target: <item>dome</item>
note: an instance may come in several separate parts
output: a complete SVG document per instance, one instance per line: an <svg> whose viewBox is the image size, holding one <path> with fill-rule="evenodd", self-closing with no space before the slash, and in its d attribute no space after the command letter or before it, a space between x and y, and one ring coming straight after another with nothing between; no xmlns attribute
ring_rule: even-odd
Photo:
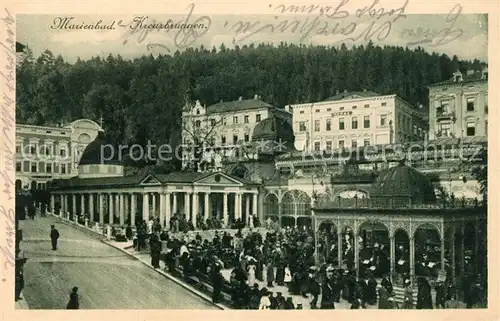
<svg viewBox="0 0 500 321"><path fill-rule="evenodd" d="M390 168L379 175L376 179L372 186L372 191L370 197L377 203L384 203L393 202L397 205L412 204L416 205L427 204L432 204L436 202L436 198L433 185L426 175L411 167L405 165L402 163L397 166Z"/></svg>
<svg viewBox="0 0 500 321"><path fill-rule="evenodd" d="M79 166L84 165L121 165L118 149L111 143L107 140L103 131L99 131L97 136L95 140L88 144L80 157Z"/></svg>
<svg viewBox="0 0 500 321"><path fill-rule="evenodd" d="M280 152L288 152L294 149L294 145L295 139L292 126L288 121L280 117L272 116L259 122L254 128L252 136L252 142L272 142L272 144L267 144L268 149L267 152L277 152L276 147L278 147Z"/></svg>

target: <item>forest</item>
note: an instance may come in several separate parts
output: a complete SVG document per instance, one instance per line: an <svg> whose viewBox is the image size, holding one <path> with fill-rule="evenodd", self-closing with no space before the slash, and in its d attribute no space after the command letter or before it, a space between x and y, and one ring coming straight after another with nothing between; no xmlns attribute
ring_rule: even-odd
<svg viewBox="0 0 500 321"><path fill-rule="evenodd" d="M47 125L67 123L79 118L87 118L97 121L102 117L107 136L118 144L135 144L146 145L149 139L153 144L176 144L180 141L181 115L183 107L197 100L208 106L216 102L236 100L241 96L248 100L258 93L262 100L282 109L286 104L320 101L334 95L339 91L354 91L366 89L383 94L396 94L415 105L427 105L427 85L450 78L457 69L464 71L469 68L480 69L484 63L477 60L465 61L442 54L428 52L419 47L413 49L391 46L376 46L371 42L366 45L354 46L348 49L344 43L339 47L311 46L282 43L277 45L264 44L227 48L222 44L219 48L190 48L172 55L144 56L130 60L124 59L118 54L70 63L46 49L38 58L28 48L22 62L17 67L16 121L20 123Z"/></svg>

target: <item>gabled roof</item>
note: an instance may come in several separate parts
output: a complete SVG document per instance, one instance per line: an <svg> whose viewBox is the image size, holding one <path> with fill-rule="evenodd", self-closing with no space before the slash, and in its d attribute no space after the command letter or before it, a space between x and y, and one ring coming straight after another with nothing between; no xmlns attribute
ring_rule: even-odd
<svg viewBox="0 0 500 321"><path fill-rule="evenodd" d="M245 100L240 100L225 102L221 102L207 107L207 114L220 113L235 112L247 110L267 108L274 108L273 106L259 99L247 99Z"/></svg>
<svg viewBox="0 0 500 321"><path fill-rule="evenodd" d="M353 92L343 92L336 95L328 98L323 101L334 101L351 99L364 98L372 97L381 96L381 94L371 91L357 91Z"/></svg>
<svg viewBox="0 0 500 321"><path fill-rule="evenodd" d="M206 179L212 176L220 175L230 181L232 181L246 185L257 186L261 184L248 180L244 179L220 172L201 173L189 172L173 172L169 174L160 175L147 172L141 175L118 177L84 178L75 177L70 179L63 179L53 180L49 188L58 189L78 189L93 188L98 189L116 187L137 187L147 185L181 184L191 185Z"/></svg>
<svg viewBox="0 0 500 321"><path fill-rule="evenodd" d="M462 73L462 81L458 82L455 81L454 77L451 78L444 81L439 82L435 83L429 85L429 87L443 85L460 85L465 83L478 82L487 82L488 80L487 78L483 78L483 73L484 72L475 70L472 74ZM487 72L487 68L485 71Z"/></svg>

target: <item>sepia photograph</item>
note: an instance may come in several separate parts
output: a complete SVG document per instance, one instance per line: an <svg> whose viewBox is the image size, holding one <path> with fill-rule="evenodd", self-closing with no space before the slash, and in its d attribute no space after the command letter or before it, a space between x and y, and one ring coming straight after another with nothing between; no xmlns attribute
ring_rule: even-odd
<svg viewBox="0 0 500 321"><path fill-rule="evenodd" d="M265 4L268 14L204 14L194 3L185 5L184 13L120 14L18 14L2 21L15 27L15 258L15 310L120 309L263 310L488 309L488 287L488 13L465 13L465 5L445 3L446 11L434 14L409 14L409 2L341 1L324 4Z"/></svg>

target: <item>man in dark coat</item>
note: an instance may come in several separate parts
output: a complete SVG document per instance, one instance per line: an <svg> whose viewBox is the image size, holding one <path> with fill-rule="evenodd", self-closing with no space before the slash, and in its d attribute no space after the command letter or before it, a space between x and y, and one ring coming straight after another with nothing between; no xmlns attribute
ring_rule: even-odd
<svg viewBox="0 0 500 321"><path fill-rule="evenodd" d="M60 236L58 231L53 224L52 226L51 224L51 232L50 234L52 246L52 250L57 250L57 244L59 236Z"/></svg>
<svg viewBox="0 0 500 321"><path fill-rule="evenodd" d="M78 287L73 287L72 292L70 295L70 297L69 301L67 305L67 309L79 309L78 289Z"/></svg>
<svg viewBox="0 0 500 321"><path fill-rule="evenodd" d="M424 277L420 277L418 280L418 288L417 303L416 308L419 309L433 309L433 306L431 294L431 290L430 286L428 282Z"/></svg>
<svg viewBox="0 0 500 321"><path fill-rule="evenodd" d="M393 287L392 283L387 275L385 275L382 280L380 285L386 288L389 295L393 293Z"/></svg>
<svg viewBox="0 0 500 321"><path fill-rule="evenodd" d="M311 309L317 309L317 305L318 297L321 292L321 286L318 281L317 278L318 277L312 277L310 281L309 287L309 291L313 297L313 299L310 303Z"/></svg>
<svg viewBox="0 0 500 321"><path fill-rule="evenodd" d="M374 277L375 276L371 275L368 281L368 283L366 289L366 294L367 292L366 299L368 304L371 305L375 305L377 301L377 282Z"/></svg>
<svg viewBox="0 0 500 321"><path fill-rule="evenodd" d="M435 307L444 309L445 307L446 298L445 291L446 290L445 286L443 282L438 282L435 288L436 292L435 303Z"/></svg>
<svg viewBox="0 0 500 321"><path fill-rule="evenodd" d="M322 309L335 309L334 300L335 302L335 295L333 281L333 269L334 268L330 267L326 270L327 274L326 278L323 283L322 290L321 310Z"/></svg>
<svg viewBox="0 0 500 321"><path fill-rule="evenodd" d="M214 268L212 272L212 283L213 287L212 298L213 303L219 303L221 299L221 293L224 283L224 278L220 270L220 266L216 264L214 264Z"/></svg>

